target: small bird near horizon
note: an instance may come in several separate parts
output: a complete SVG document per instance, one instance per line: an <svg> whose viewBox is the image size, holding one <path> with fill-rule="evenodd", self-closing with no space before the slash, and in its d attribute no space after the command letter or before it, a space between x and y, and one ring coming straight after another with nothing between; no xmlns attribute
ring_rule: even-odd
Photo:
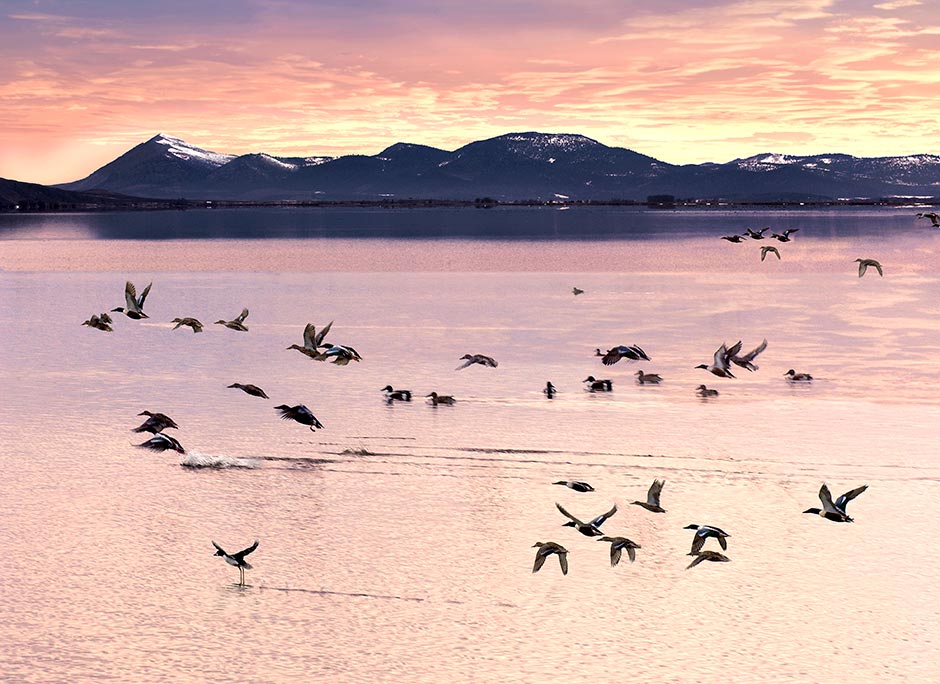
<svg viewBox="0 0 940 684"><path fill-rule="evenodd" d="M592 485L582 481L558 481L551 483L554 485L561 485L578 492L591 492L595 491Z"/></svg>
<svg viewBox="0 0 940 684"><path fill-rule="evenodd" d="M781 242L787 242L791 241L790 235L800 230L798 227L793 229L788 229L784 230L782 234L772 233L771 238L776 239Z"/></svg>
<svg viewBox="0 0 940 684"><path fill-rule="evenodd" d="M146 298L152 286L152 282L145 288L140 296L137 296L135 286L131 281L127 281L125 287L125 299L126 307L118 307L111 310L113 312L118 312L123 313L128 317L135 320L139 320L145 318L150 318L143 311L143 306Z"/></svg>
<svg viewBox="0 0 940 684"><path fill-rule="evenodd" d="M696 530L689 555L698 555L702 548L707 538L712 537L716 538L723 550L727 550L727 544L726 539L731 536L719 528L708 525L689 524L683 529L689 529Z"/></svg>
<svg viewBox="0 0 940 684"><path fill-rule="evenodd" d="M244 321L249 314L249 310L246 307L236 318L230 321L220 320L216 321L215 324L220 324L230 329L237 331L243 331L247 332L248 328L244 325Z"/></svg>
<svg viewBox="0 0 940 684"><path fill-rule="evenodd" d="M779 261L781 258L781 256L778 249L773 246L762 246L761 249L761 261L764 261L768 253L775 254Z"/></svg>
<svg viewBox="0 0 940 684"><path fill-rule="evenodd" d="M609 379L595 379L594 376L589 376L581 382L588 383L587 390L591 392L608 392L612 391L612 381Z"/></svg>
<svg viewBox="0 0 940 684"><path fill-rule="evenodd" d="M157 452L162 452L168 450L173 450L181 454L186 454L185 450L179 442L174 438L164 434L162 432L158 432L151 438L143 443L132 445L139 448L145 448Z"/></svg>
<svg viewBox="0 0 940 684"><path fill-rule="evenodd" d="M696 392L698 396L705 398L710 397L715 397L720 395L718 390L708 388L706 385L702 384L696 388Z"/></svg>
<svg viewBox="0 0 940 684"><path fill-rule="evenodd" d="M602 536L603 532L599 528L603 523L617 512L617 508L616 504L608 511L595 517L589 522L585 523L565 510L561 505L556 502L556 508L565 516L569 518L569 522L562 525L573 527L582 534L589 537L598 536Z"/></svg>
<svg viewBox="0 0 940 684"><path fill-rule="evenodd" d="M539 571L544 564L549 555L557 554L563 575L567 575L568 569L568 563L567 558L568 550L559 544L554 542L536 542L532 548L538 548L535 559L532 572L535 573Z"/></svg>
<svg viewBox="0 0 940 684"><path fill-rule="evenodd" d="M475 364L482 365L486 367L497 367L498 363L494 358L481 354L466 354L461 357L461 360L466 360L463 364L455 368L455 370L460 370Z"/></svg>
<svg viewBox="0 0 940 684"><path fill-rule="evenodd" d="M663 381L660 375L653 373L645 373L641 370L639 370L634 374L637 378L637 384L643 385L646 384L659 384Z"/></svg>
<svg viewBox="0 0 940 684"><path fill-rule="evenodd" d="M241 390L250 395L261 398L269 399L268 395L264 391L264 390L257 386L252 384L233 383L226 388L236 388Z"/></svg>
<svg viewBox="0 0 940 684"><path fill-rule="evenodd" d="M917 218L922 218L930 220L932 224L932 227L936 228L940 227L940 214L933 212L921 212L916 215Z"/></svg>
<svg viewBox="0 0 940 684"><path fill-rule="evenodd" d="M787 378L788 382L795 383L799 383L810 382L813 380L813 376L808 373L797 373L794 369L790 369L783 375Z"/></svg>
<svg viewBox="0 0 940 684"><path fill-rule="evenodd" d="M412 392L409 390L396 390L390 385L386 385L381 391L385 392L385 396L388 402L397 401L403 401L410 402L412 398Z"/></svg>
<svg viewBox="0 0 940 684"><path fill-rule="evenodd" d="M259 541L257 538L251 546L233 554L226 553L216 542L212 541L213 546L217 549L213 555L222 557L225 562L239 569L240 575L240 579L239 586L245 586L244 579L244 570L253 568L244 558L251 553L258 547Z"/></svg>
<svg viewBox="0 0 940 684"><path fill-rule="evenodd" d="M432 392L424 398L430 398L432 406L436 406L440 404L447 405L453 405L456 403L456 399L452 396L448 395L439 395L435 392Z"/></svg>
<svg viewBox="0 0 940 684"><path fill-rule="evenodd" d="M203 331L204 326L198 319L191 317L184 317L182 318L176 317L171 322L176 324L173 329L174 331L182 326L187 326L192 328L193 333L198 333Z"/></svg>
<svg viewBox="0 0 940 684"><path fill-rule="evenodd" d="M280 405L273 408L279 412L282 420L293 420L297 422L308 426L311 431L315 432L316 428L323 429L323 425L306 406L301 404L292 407L285 405Z"/></svg>
<svg viewBox="0 0 940 684"><path fill-rule="evenodd" d="M572 289L573 294L576 296L584 293L584 290L579 288L575 286Z"/></svg>
<svg viewBox="0 0 940 684"><path fill-rule="evenodd" d="M547 398L552 399L557 392L557 390L553 384L549 380L543 390L543 392Z"/></svg>
<svg viewBox="0 0 940 684"><path fill-rule="evenodd" d="M818 495L823 507L822 509L816 508L806 509L803 513L815 514L832 521L837 522L855 522L852 518L847 515L846 508L847 504L863 492L867 490L868 486L864 485L849 491L843 494L833 503L830 491L827 485L823 482Z"/></svg>
<svg viewBox="0 0 940 684"><path fill-rule="evenodd" d="M746 354L742 355L733 354L729 355L729 360L736 365L752 372L758 370L759 367L753 363L753 360L767 348L767 340L765 339L758 346ZM736 347L740 350L740 342Z"/></svg>
<svg viewBox="0 0 940 684"><path fill-rule="evenodd" d="M872 267L876 269L880 277L883 277L883 269L881 264L876 259L866 259L858 258L854 261L859 263L858 272L858 277L860 278L865 275L868 267Z"/></svg>
<svg viewBox="0 0 940 684"><path fill-rule="evenodd" d="M667 512L660 506L660 498L662 489L665 483L665 480L655 479L648 491L647 501L633 501L630 505L638 505L649 511L656 513L662 513Z"/></svg>
<svg viewBox="0 0 940 684"><path fill-rule="evenodd" d="M627 551L630 561L634 563L636 556L635 550L642 547L626 537L613 537L603 536L596 540L598 541L611 543L610 552L610 559L611 567L617 566L620 562L623 550Z"/></svg>
<svg viewBox="0 0 940 684"><path fill-rule="evenodd" d="M719 552L715 551L703 551L696 555L696 558L685 568L688 570L705 561L718 562L730 562L730 558Z"/></svg>

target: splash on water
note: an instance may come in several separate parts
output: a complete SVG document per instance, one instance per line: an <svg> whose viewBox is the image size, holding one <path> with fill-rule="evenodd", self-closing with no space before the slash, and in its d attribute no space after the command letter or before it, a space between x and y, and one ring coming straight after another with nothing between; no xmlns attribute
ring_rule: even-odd
<svg viewBox="0 0 940 684"><path fill-rule="evenodd" d="M217 469L238 468L243 468L252 469L260 467L260 461L256 459L237 458L233 457L204 454L191 451L181 457L180 463L181 467L198 469L205 468Z"/></svg>

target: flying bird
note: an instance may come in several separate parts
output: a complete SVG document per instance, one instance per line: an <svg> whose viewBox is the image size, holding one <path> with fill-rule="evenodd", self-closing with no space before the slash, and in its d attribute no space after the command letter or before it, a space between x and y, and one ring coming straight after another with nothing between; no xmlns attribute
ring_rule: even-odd
<svg viewBox="0 0 940 684"><path fill-rule="evenodd" d="M225 562L238 568L240 573L240 579L239 586L244 586L244 570L253 568L244 558L258 547L259 541L256 539L253 544L249 547L233 554L226 553L216 542L212 541L213 546L217 549L213 555L222 557Z"/></svg>
<svg viewBox="0 0 940 684"><path fill-rule="evenodd" d="M299 423L309 426L310 430L315 432L317 428L323 429L323 426L306 405L300 405L290 407L286 405L280 405L273 408L280 412L280 417L284 420L293 420Z"/></svg>
<svg viewBox="0 0 940 684"><path fill-rule="evenodd" d="M864 485L849 491L842 495L833 503L830 491L824 482L819 491L819 498L822 504L823 508L811 508L802 512L805 513L816 514L829 520L836 522L853 522L852 518L847 515L846 508L847 504L866 490L868 486Z"/></svg>
<svg viewBox="0 0 940 684"><path fill-rule="evenodd" d="M269 399L268 395L264 391L264 390L257 386L252 384L234 383L226 387L240 389L250 395L262 398Z"/></svg>
<svg viewBox="0 0 940 684"><path fill-rule="evenodd" d="M656 513L664 513L665 511L660 504L660 500L661 492L665 482L664 480L655 479L648 491L647 502L637 501L631 502L631 505L638 505L649 511Z"/></svg>
<svg viewBox="0 0 940 684"><path fill-rule="evenodd" d="M601 354L600 349L596 349L595 356L602 356L602 363L607 366L615 364L624 358L635 361L641 360L652 361L645 351L637 345L629 346L621 345L610 349L605 353Z"/></svg>
<svg viewBox="0 0 940 684"><path fill-rule="evenodd" d="M544 564L549 555L557 554L562 572L565 576L568 572L567 549L559 544L552 542L536 542L532 548L538 548L533 567L533 573L538 572Z"/></svg>
<svg viewBox="0 0 940 684"><path fill-rule="evenodd" d="M739 341L728 350L724 342L714 354L712 364L701 364L695 367L705 369L717 377L730 378L736 377L731 372L729 368L729 364L731 357L737 354L741 348L741 342Z"/></svg>
<svg viewBox="0 0 940 684"><path fill-rule="evenodd" d="M481 354L466 354L460 358L466 362L454 369L459 370L475 364L479 364L488 367L497 367L498 363L494 358Z"/></svg>
<svg viewBox="0 0 940 684"><path fill-rule="evenodd" d="M753 360L767 348L767 340L765 339L757 347L746 354L742 355L738 355L734 354L729 357L730 361L735 364L750 371L756 371L759 367L753 363Z"/></svg>
<svg viewBox="0 0 940 684"><path fill-rule="evenodd" d="M740 235L734 234L736 235L723 236L722 235L720 239L728 241L734 243L740 243L744 241L746 236Z"/></svg>
<svg viewBox="0 0 940 684"><path fill-rule="evenodd" d="M168 450L172 450L185 455L185 450L178 441L174 438L164 434L158 431L153 437L141 444L132 445L141 448L145 448L157 452L162 452Z"/></svg>
<svg viewBox="0 0 940 684"><path fill-rule="evenodd" d="M113 312L117 312L124 313L127 317L137 320L150 317L143 312L143 306L152 285L151 281L138 298L133 282L127 281L125 287L125 299L126 307L118 307L111 310Z"/></svg>
<svg viewBox="0 0 940 684"><path fill-rule="evenodd" d="M160 426L155 432L160 432L166 428L180 429L174 420L164 414L157 412L156 413L144 410L137 416L148 416L148 420L133 432L152 431L143 427L146 425Z"/></svg>
<svg viewBox="0 0 940 684"><path fill-rule="evenodd" d="M781 256L777 248L773 246L762 246L761 249L761 261L763 262L765 259L767 254L770 253L774 254L780 261Z"/></svg>
<svg viewBox="0 0 940 684"><path fill-rule="evenodd" d="M933 212L923 212L916 214L917 218L922 218L930 220L932 224L932 227L940 227L940 214Z"/></svg>
<svg viewBox="0 0 940 684"><path fill-rule="evenodd" d="M569 522L562 524L566 526L574 527L577 531L586 536L600 536L604 534L599 528L605 521L617 512L617 507L615 503L609 511L594 518L589 522L585 523L568 512L559 504L556 502L557 509L565 516L569 518Z"/></svg>
<svg viewBox="0 0 940 684"><path fill-rule="evenodd" d="M176 317L171 322L176 324L173 329L174 331L182 326L187 326L191 328L195 334L196 333L202 332L204 327L202 323L197 319L192 317L184 317L182 318Z"/></svg>
<svg viewBox="0 0 940 684"><path fill-rule="evenodd" d="M610 553L610 558L611 566L614 567L620 562L623 550L626 550L631 563L635 561L636 554L635 550L642 547L626 537L613 537L603 536L596 541L611 542Z"/></svg>
<svg viewBox="0 0 940 684"><path fill-rule="evenodd" d="M244 325L244 321L250 313L246 307L241 313L241 314L231 321L219 320L214 323L216 324L220 324L230 329L238 331L248 331L248 327Z"/></svg>
<svg viewBox="0 0 940 684"><path fill-rule="evenodd" d="M703 561L720 562L730 562L731 559L719 552L713 551L703 551L696 555L696 558L685 569L690 569L703 562Z"/></svg>
<svg viewBox="0 0 940 684"><path fill-rule="evenodd" d="M723 550L727 550L727 544L726 539L731 536L719 528L713 526L705 525L690 524L683 529L691 529L696 530L689 555L698 555L702 548L707 538L712 537L716 538Z"/></svg>
<svg viewBox="0 0 940 684"><path fill-rule="evenodd" d="M305 327L303 335L304 342L303 346L292 344L287 349L296 349L310 358L317 359L321 353L320 348L324 346L323 340L331 328L333 320L317 333L314 323L308 323Z"/></svg>
<svg viewBox="0 0 940 684"><path fill-rule="evenodd" d="M578 492L591 492L595 491L592 485L582 481L558 481L551 483L554 485L561 485Z"/></svg>
<svg viewBox="0 0 940 684"><path fill-rule="evenodd" d="M790 235L800 229L796 228L794 229L787 229L781 234L776 233L772 233L771 238L776 239L781 242L787 242L791 241Z"/></svg>
<svg viewBox="0 0 940 684"><path fill-rule="evenodd" d="M883 277L883 269L881 264L877 260L871 259L865 259L859 258L854 260L859 263L858 272L858 277L860 278L865 275L868 267L872 267L876 269L879 275Z"/></svg>
<svg viewBox="0 0 940 684"><path fill-rule="evenodd" d="M108 322L104 321L101 315L92 315L92 316L81 324L84 325L107 332L112 332L114 328L109 324L110 320L108 316Z"/></svg>
<svg viewBox="0 0 940 684"><path fill-rule="evenodd" d="M764 239L763 233L770 229L766 226L765 228L755 231L749 228L746 229L746 235L756 240Z"/></svg>

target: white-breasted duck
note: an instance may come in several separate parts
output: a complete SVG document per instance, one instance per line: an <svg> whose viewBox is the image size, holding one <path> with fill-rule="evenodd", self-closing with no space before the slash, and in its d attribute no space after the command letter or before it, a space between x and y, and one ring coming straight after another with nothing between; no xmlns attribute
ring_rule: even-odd
<svg viewBox="0 0 940 684"><path fill-rule="evenodd" d="M538 548L535 559L532 572L538 572L544 564L546 559L553 554L557 554L562 572L565 576L568 571L568 563L567 558L568 550L559 543L551 542L536 542L532 548Z"/></svg>
<svg viewBox="0 0 940 684"><path fill-rule="evenodd" d="M615 567L620 562L623 550L626 550L629 558L631 562L635 562L636 554L635 550L642 547L629 539L621 536L615 537L602 536L596 541L611 542L610 553L610 559L611 567Z"/></svg>
<svg viewBox="0 0 940 684"><path fill-rule="evenodd" d="M715 397L720 395L718 390L708 388L706 385L702 384L696 388L696 394L701 397L705 398L710 397Z"/></svg>
<svg viewBox="0 0 940 684"><path fill-rule="evenodd" d="M634 374L637 378L637 384L643 385L646 384L659 384L663 381L660 375L653 373L645 373L641 370L639 370Z"/></svg>
<svg viewBox="0 0 940 684"><path fill-rule="evenodd" d="M558 481L551 483L554 485L561 485L578 492L591 492L595 491L592 485L582 481Z"/></svg>
<svg viewBox="0 0 940 684"><path fill-rule="evenodd" d="M126 307L118 307L111 310L113 312L118 312L123 313L128 317L135 320L150 318L143 311L143 305L152 285L152 281L143 291L138 298L133 282L127 281L125 287L125 299Z"/></svg>
<svg viewBox="0 0 940 684"><path fill-rule="evenodd" d="M432 406L436 406L440 404L447 405L453 405L456 403L456 399L452 396L448 395L439 395L435 392L431 392L430 394L425 397L431 400Z"/></svg>
<svg viewBox="0 0 940 684"><path fill-rule="evenodd" d="M593 376L589 376L581 382L588 383L587 390L591 392L608 392L612 391L612 380L608 379L597 379Z"/></svg>
<svg viewBox="0 0 940 684"><path fill-rule="evenodd" d="M226 387L229 388L236 388L241 390L250 395L262 398L269 399L268 395L264 391L263 389L255 385L251 384L234 383Z"/></svg>
<svg viewBox="0 0 940 684"><path fill-rule="evenodd" d="M655 479L648 491L647 499L645 502L641 501L637 501L631 502L631 505L638 505L649 511L656 513L664 513L665 509L661 507L660 502L661 491L665 483L664 480Z"/></svg>
<svg viewBox="0 0 940 684"><path fill-rule="evenodd" d="M736 377L730 372L730 358L738 353L742 347L740 341L729 349L724 342L714 354L712 364L701 364L695 367L705 369L717 377L730 378Z"/></svg>
<svg viewBox="0 0 940 684"><path fill-rule="evenodd" d="M253 568L244 558L251 553L258 547L259 541L257 538L251 546L233 554L226 553L216 542L212 541L213 546L217 549L213 555L222 557L225 562L239 569L240 575L240 579L239 586L244 586L244 570Z"/></svg>
<svg viewBox="0 0 940 684"><path fill-rule="evenodd" d="M752 361L767 348L767 340L765 339L758 346L746 354L741 355L733 354L729 356L729 360L736 365L737 365L750 371L756 371L759 367Z"/></svg>
<svg viewBox="0 0 940 684"><path fill-rule="evenodd" d="M771 228L766 227L756 231L752 230L751 228L747 228L745 234L749 237L753 239L758 240L764 239L764 233Z"/></svg>
<svg viewBox="0 0 940 684"><path fill-rule="evenodd" d="M410 402L412 398L412 392L409 390L396 390L390 385L386 385L381 391L385 392L386 399L390 403L393 401L405 401Z"/></svg>
<svg viewBox="0 0 940 684"><path fill-rule="evenodd" d="M708 525L689 524L683 529L689 529L696 530L689 555L697 555L701 550L707 538L712 537L716 538L723 550L727 550L727 544L726 539L731 535L716 527Z"/></svg>
<svg viewBox="0 0 940 684"><path fill-rule="evenodd" d="M867 271L868 267L872 267L876 269L880 277L883 277L883 269L881 264L876 259L866 259L858 258L854 261L859 263L858 272L858 277L861 278Z"/></svg>
<svg viewBox="0 0 940 684"><path fill-rule="evenodd" d="M230 329L237 331L248 331L248 327L244 325L244 321L249 314L249 310L246 308L234 319L229 321L221 320L216 321L215 324L220 324Z"/></svg>
<svg viewBox="0 0 940 684"><path fill-rule="evenodd" d="M308 407L302 404L291 407L286 405L280 405L273 408L280 413L280 417L284 420L293 420L297 422L308 426L310 430L315 432L316 428L323 429L323 426Z"/></svg>
<svg viewBox="0 0 940 684"><path fill-rule="evenodd" d="M846 509L848 503L866 490L868 486L864 485L849 491L842 495L833 503L830 491L824 482L819 491L819 498L822 504L823 508L811 508L802 512L805 513L816 514L829 520L836 522L853 522L852 518L848 516Z"/></svg>
<svg viewBox="0 0 940 684"><path fill-rule="evenodd" d="M173 329L174 331L182 326L188 326L196 333L202 332L204 327L202 323L197 319L192 317L176 317L171 322L176 324Z"/></svg>
<svg viewBox="0 0 940 684"><path fill-rule="evenodd" d="M690 569L705 561L716 562L730 562L730 558L719 552L718 551L707 551L702 551L696 555L696 558L688 565L686 569Z"/></svg>
<svg viewBox="0 0 940 684"><path fill-rule="evenodd" d="M315 357L315 360L323 361L332 360L334 365L346 366L351 361L361 362L362 358L358 352L352 347L345 345L336 345L328 343L321 346L323 351Z"/></svg>
<svg viewBox="0 0 940 684"><path fill-rule="evenodd" d="M804 382L811 382L813 379L812 375L805 373L798 373L793 369L789 369L784 375L789 382L803 383Z"/></svg>
<svg viewBox="0 0 940 684"><path fill-rule="evenodd" d="M185 450L182 446L176 439L158 431L152 438L140 444L132 445L141 448L145 448L157 452L162 452L168 450L172 450L185 455Z"/></svg>
<svg viewBox="0 0 940 684"><path fill-rule="evenodd" d="M562 525L573 527L582 534L590 537L603 535L603 533L599 528L605 521L617 512L617 507L615 503L609 511L594 518L589 522L585 523L565 510L561 505L556 502L557 509L565 516L569 518L569 522Z"/></svg>
<svg viewBox="0 0 940 684"><path fill-rule="evenodd" d="M454 369L459 370L470 366L476 364L482 365L486 367L497 367L498 363L494 358L481 354L465 354L460 358L465 362Z"/></svg>

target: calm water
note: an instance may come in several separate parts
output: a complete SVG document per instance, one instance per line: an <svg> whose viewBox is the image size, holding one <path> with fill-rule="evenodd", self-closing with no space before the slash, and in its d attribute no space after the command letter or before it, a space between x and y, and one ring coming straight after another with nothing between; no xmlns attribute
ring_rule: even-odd
<svg viewBox="0 0 940 684"><path fill-rule="evenodd" d="M304 224L286 234L272 212L270 237L248 227L239 239L210 239L189 226L173 240L148 241L161 214L126 216L132 228L121 233L122 215L0 217L0 499L0 620L0 680L20 682L546 681L779 682L931 682L940 668L935 521L940 513L940 394L940 234L912 220L913 211L667 214L612 210L603 217L573 210L524 219L567 222L555 238L530 224L509 240L477 239L494 228L392 239L368 223L334 240ZM619 504L604 530L641 543L636 562L610 568L607 547L562 527L555 501L588 518ZM328 339L356 347L365 361L338 368L285 349L301 341L304 324L335 322ZM768 338L757 372L722 381L696 369L724 341L754 346ZM187 456L132 447L144 408L174 416ZM111 335L78 325L90 315L122 304L125 279L152 288L143 323L117 318ZM687 572L690 522L727 529L731 563L705 563ZM716 236L761 225L801 228L776 258L760 263L758 243L728 244ZM870 488L849 506L856 523L842 526L806 514L824 480L836 495L864 483ZM384 403L379 389L384 385L456 395L456 407ZM247 335L209 324L203 334L171 329L171 318L229 319L248 306ZM236 570L212 555L211 539L234 551L261 539L243 589ZM653 361L603 367L593 352L617 344L640 344ZM533 575L534 542L551 540L569 548L570 573L563 577L554 558ZM326 427L319 432L277 419L273 405L308 404ZM665 478L662 516L631 506L656 478ZM453 370L467 352L494 355L500 367ZM611 394L587 394L580 381L590 374L614 380ZM856 257L878 258L887 273L857 278ZM586 479L597 491L582 495L549 483L558 479ZM789 368L814 373L812 386L789 386L782 375ZM636 369L663 374L663 386L636 386ZM264 401L225 386L254 382L272 397ZM701 401L693 389L703 381L722 393ZM551 402L540 393L547 379L561 390ZM416 226L431 215L412 212Z"/></svg>

